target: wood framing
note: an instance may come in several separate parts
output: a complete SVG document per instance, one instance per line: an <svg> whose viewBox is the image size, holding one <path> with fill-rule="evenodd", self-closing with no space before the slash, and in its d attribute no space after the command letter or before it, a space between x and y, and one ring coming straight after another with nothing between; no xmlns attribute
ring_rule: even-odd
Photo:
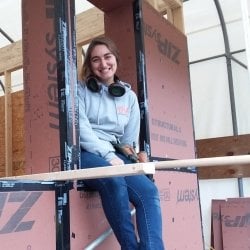
<svg viewBox="0 0 250 250"><path fill-rule="evenodd" d="M96 8L91 9L86 11L78 15L76 19L76 43L80 46L86 44L93 38L100 35L104 35L104 16L103 12ZM18 69L22 68L23 64L22 49L22 39L10 45L0 48L0 75L3 75L5 71L14 71ZM88 29L85 28L88 27Z"/></svg>
<svg viewBox="0 0 250 250"><path fill-rule="evenodd" d="M95 7L76 15L76 42L78 46L81 46L88 43L93 37L99 36L104 34L104 15L102 11ZM14 43L4 47L0 48L0 75L3 75L5 71L14 71L18 69L22 68L23 61L22 54L22 42L21 40ZM177 23L183 23L183 19L182 14L177 14L177 9L181 8L182 12L182 4L180 0L147 0L156 10L165 15L167 9L174 12L170 15L175 16L168 19L178 28L179 24ZM180 30L184 30L181 27Z"/></svg>
<svg viewBox="0 0 250 250"><path fill-rule="evenodd" d="M12 175L13 167L11 163L13 162L12 155L13 150L12 147L12 124L11 117L12 119L11 108L11 78L9 77L13 71L23 68L22 44L22 40L21 40L0 49L0 75L4 75L5 79L9 86L6 92L5 99L5 117L6 121L5 132L5 164L5 175L7 176ZM82 65L82 46L88 43L93 37L100 36L104 34L104 13L98 8L94 7L76 16L76 32L77 54L77 65ZM180 4L176 1L171 0L167 1L159 0L147 0L156 10L163 14L166 12L166 8L175 8L180 7ZM80 67L78 67L78 72L80 71ZM22 160L22 167L24 163L22 158ZM21 173L19 170L17 172Z"/></svg>
<svg viewBox="0 0 250 250"><path fill-rule="evenodd" d="M157 170L161 170L173 168L187 168L198 167L202 168L210 166L231 166L240 164L241 165L246 165L250 164L250 155L240 155L236 156L228 156L199 158L193 159L185 159L179 160L163 161L155 162L156 171Z"/></svg>
<svg viewBox="0 0 250 250"><path fill-rule="evenodd" d="M238 136L224 137L201 140L196 141L197 155L198 158L229 156L250 154L249 149L250 134ZM92 8L76 16L76 41L78 48L78 65L82 65L82 46L90 41L94 37L99 36L104 34L104 14L99 8ZM15 149L11 150L11 143L15 138L11 139L12 135L11 129L17 129L18 125L14 123L19 122L24 118L19 119L11 124L11 109L16 105L16 109L23 107L23 103L20 104L14 104L13 100L6 95L3 100L5 116L3 113L2 117L5 117L6 124L4 137L9 139L8 140L7 144L1 145L2 149L4 147L6 152L4 152L6 164L4 162L5 170L5 175L11 175L12 171L16 174L22 174L21 170L14 166L16 164L21 168L24 163L24 158L16 159L15 154L11 155L13 151L19 151ZM0 75L4 76L6 82L11 82L10 73L16 70L22 68L23 64L22 51L22 42L21 40L7 46L0 48ZM238 164L231 166L213 166L198 168L198 177L202 179L238 177L243 176L245 177L250 176L250 164ZM183 5L181 0L147 0L153 7L163 14L167 14L169 21L173 23L176 27L183 27ZM22 91L18 95L19 102L22 102L20 96L22 96ZM12 157L12 166L6 161L11 161ZM20 150L19 154L23 154L23 150ZM24 131L19 132L20 136ZM7 88L6 94L9 92ZM0 172L3 173L2 168ZM22 113L22 111L17 113Z"/></svg>
<svg viewBox="0 0 250 250"><path fill-rule="evenodd" d="M100 10L97 8L92 8L76 16L76 42L78 45L82 45L86 44L93 38L97 36L100 36L104 34L104 13Z"/></svg>
<svg viewBox="0 0 250 250"><path fill-rule="evenodd" d="M0 127L2 128L0 131L0 155L2 156L0 159L0 176L4 176L19 175L24 174L24 113L24 91L19 91L17 92L11 93L11 109L8 113L9 121L11 120L10 127L7 127L6 123L5 112L5 96L0 97ZM8 146L5 144L5 140L9 141Z"/></svg>
<svg viewBox="0 0 250 250"><path fill-rule="evenodd" d="M234 156L214 157L208 158L190 159L176 160L153 162L142 163L126 164L126 165L99 167L86 169L74 170L51 172L26 175L6 177L0 179L5 180L25 180L23 179L46 181L64 181L84 179L101 178L109 177L114 176L124 176L144 174L155 174L155 170L164 170L185 168L190 169L190 168L199 167L201 168L209 166L224 166L241 165L250 164L250 155L240 155L238 156Z"/></svg>
<svg viewBox="0 0 250 250"><path fill-rule="evenodd" d="M178 29L182 32L185 33L185 30L183 16L183 9L182 7L179 7L175 8L167 8L167 19Z"/></svg>
<svg viewBox="0 0 250 250"><path fill-rule="evenodd" d="M52 181L64 181L84 179L102 178L114 176L125 176L145 174L155 174L155 167L153 163L137 163L135 164L130 164L115 166L100 167L94 168L75 170L62 171L54 172L37 174L25 175L12 177L2 178L2 180L29 180Z"/></svg>
<svg viewBox="0 0 250 250"><path fill-rule="evenodd" d="M12 154L12 112L11 83L11 73L8 71L6 71L4 75L5 77L5 175L7 176L11 176L12 174L12 161L13 163Z"/></svg>
<svg viewBox="0 0 250 250"><path fill-rule="evenodd" d="M149 3L159 12L170 22L178 29L183 33L185 33L184 21L183 14L183 5L182 1L178 0L147 0L148 4Z"/></svg>
<svg viewBox="0 0 250 250"><path fill-rule="evenodd" d="M245 135L233 136L213 138L208 139L196 140L197 154L197 158L210 157L231 156L246 155L250 155L250 134ZM246 177L250 177L250 164L243 165L239 163L232 166L227 166L219 167L216 165L212 166L208 166L207 168L198 169L198 174L200 179L208 179L225 178Z"/></svg>
<svg viewBox="0 0 250 250"><path fill-rule="evenodd" d="M0 75L4 75L4 72L9 71L14 71L18 69L22 68L22 63L23 65L22 58L22 41L17 41L19 42L16 42L7 46L0 48Z"/></svg>

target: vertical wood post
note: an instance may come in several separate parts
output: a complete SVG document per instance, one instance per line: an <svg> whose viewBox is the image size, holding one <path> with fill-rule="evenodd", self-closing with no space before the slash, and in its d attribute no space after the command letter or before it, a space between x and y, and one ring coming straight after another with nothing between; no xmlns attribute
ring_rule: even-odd
<svg viewBox="0 0 250 250"><path fill-rule="evenodd" d="M11 72L7 71L5 71L5 118L5 176L11 176L12 174L12 109L11 90Z"/></svg>

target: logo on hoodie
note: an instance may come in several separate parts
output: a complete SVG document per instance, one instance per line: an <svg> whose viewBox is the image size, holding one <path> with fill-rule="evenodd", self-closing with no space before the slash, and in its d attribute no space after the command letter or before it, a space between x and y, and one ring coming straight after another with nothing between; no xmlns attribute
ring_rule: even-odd
<svg viewBox="0 0 250 250"><path fill-rule="evenodd" d="M127 106L123 105L124 106L118 106L117 109L117 113L121 115L128 115L129 111L129 108Z"/></svg>

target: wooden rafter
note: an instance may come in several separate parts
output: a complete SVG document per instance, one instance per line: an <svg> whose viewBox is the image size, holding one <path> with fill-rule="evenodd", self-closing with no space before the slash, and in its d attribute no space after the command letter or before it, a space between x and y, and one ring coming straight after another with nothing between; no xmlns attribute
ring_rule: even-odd
<svg viewBox="0 0 250 250"><path fill-rule="evenodd" d="M183 4L181 0L162 0L169 8L173 9L177 8L182 7Z"/></svg>
<svg viewBox="0 0 250 250"><path fill-rule="evenodd" d="M7 46L0 48L0 75L5 75L3 74L7 71L14 71L18 69L22 68L22 41L17 41L19 42L16 42Z"/></svg>

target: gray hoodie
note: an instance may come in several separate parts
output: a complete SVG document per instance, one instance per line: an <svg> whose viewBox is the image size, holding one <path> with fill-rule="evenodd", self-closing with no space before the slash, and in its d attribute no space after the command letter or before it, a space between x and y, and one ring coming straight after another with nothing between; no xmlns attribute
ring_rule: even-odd
<svg viewBox="0 0 250 250"><path fill-rule="evenodd" d="M85 83L80 82L78 87L79 107L80 144L82 148L89 152L99 155L108 161L115 157L115 150L110 142L119 140L122 143L138 146L139 133L140 127L140 112L136 94L131 90L131 86L127 83L123 83L126 88L126 91L124 95L120 97L114 97L109 94L107 86L103 85L101 91L97 93L92 92L86 87Z"/></svg>

